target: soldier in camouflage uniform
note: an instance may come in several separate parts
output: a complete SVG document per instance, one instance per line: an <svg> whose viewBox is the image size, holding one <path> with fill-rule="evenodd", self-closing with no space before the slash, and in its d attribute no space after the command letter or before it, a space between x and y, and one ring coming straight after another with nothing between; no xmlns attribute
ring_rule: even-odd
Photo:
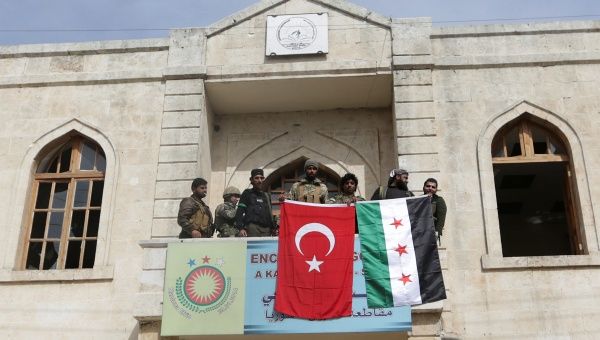
<svg viewBox="0 0 600 340"><path fill-rule="evenodd" d="M328 190L325 184L323 183L316 177L318 172L319 164L316 160L308 159L305 163L304 167L305 173L305 178L298 182L294 183L288 194L288 199L297 201L313 203L326 203L328 199Z"/></svg>
<svg viewBox="0 0 600 340"><path fill-rule="evenodd" d="M209 238L213 236L214 230L212 215L210 209L202 200L206 195L207 191L207 181L202 178L195 178L191 185L192 195L183 199L180 204L177 221L182 230L178 238Z"/></svg>
<svg viewBox="0 0 600 340"><path fill-rule="evenodd" d="M331 198L329 198L328 203L343 204L349 204L354 203L357 201L362 201L366 200L363 197L355 195L358 183L358 179L355 175L351 173L347 173L341 178L340 183L340 193Z"/></svg>
<svg viewBox="0 0 600 340"><path fill-rule="evenodd" d="M224 203L218 205L215 211L215 227L218 232L218 237L236 237L239 231L235 226L236 207L240 197L240 191L236 187L230 186L225 189L223 195Z"/></svg>

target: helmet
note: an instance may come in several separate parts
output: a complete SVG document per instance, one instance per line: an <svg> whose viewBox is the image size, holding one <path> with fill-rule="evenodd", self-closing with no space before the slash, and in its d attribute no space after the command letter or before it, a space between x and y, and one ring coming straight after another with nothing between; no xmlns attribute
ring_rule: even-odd
<svg viewBox="0 0 600 340"><path fill-rule="evenodd" d="M223 193L223 198L227 198L228 196L235 195L240 195L240 190L233 186L230 186L226 188Z"/></svg>

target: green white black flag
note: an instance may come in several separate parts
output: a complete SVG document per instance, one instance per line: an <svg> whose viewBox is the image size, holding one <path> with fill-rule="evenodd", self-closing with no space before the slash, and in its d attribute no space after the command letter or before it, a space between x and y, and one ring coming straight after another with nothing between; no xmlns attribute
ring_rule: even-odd
<svg viewBox="0 0 600 340"><path fill-rule="evenodd" d="M433 223L429 196L420 197L360 202L356 204L358 223L367 294L367 303L369 308L378 308L422 304L441 300L446 298Z"/></svg>

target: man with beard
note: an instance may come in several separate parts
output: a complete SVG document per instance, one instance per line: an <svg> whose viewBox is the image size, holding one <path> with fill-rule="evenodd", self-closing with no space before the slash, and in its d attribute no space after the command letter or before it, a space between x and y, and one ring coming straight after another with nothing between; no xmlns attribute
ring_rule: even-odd
<svg viewBox="0 0 600 340"><path fill-rule="evenodd" d="M262 191L262 184L265 179L263 169L252 169L251 174L250 181L252 188L244 190L239 201L235 218L236 227L240 230L238 236L245 237L263 237L276 235L276 226L273 220L270 197L268 193Z"/></svg>
<svg viewBox="0 0 600 340"><path fill-rule="evenodd" d="M292 200L311 203L318 203L325 204L328 198L328 189L324 183L316 177L318 172L319 164L316 160L308 159L304 165L305 177L298 182L294 183L289 193L287 198ZM282 195L279 201L283 200Z"/></svg>
<svg viewBox="0 0 600 340"><path fill-rule="evenodd" d="M423 188L423 192L431 197L432 211L438 244L441 245L441 237L443 230L447 211L447 207L445 202L443 198L437 194L438 183L436 179L432 178L428 178L424 183Z"/></svg>
<svg viewBox="0 0 600 340"><path fill-rule="evenodd" d="M207 181L202 178L197 178L193 180L191 187L192 195L183 199L180 204L177 221L182 230L178 237L182 239L189 238L209 238L213 236L214 230L212 216L210 209L202 200L207 195Z"/></svg>
<svg viewBox="0 0 600 340"><path fill-rule="evenodd" d="M380 186L374 193L371 198L371 200L376 200L389 199L411 197L415 195L408 189L408 171L401 169L395 169L390 172L390 177L388 183L386 187Z"/></svg>
<svg viewBox="0 0 600 340"><path fill-rule="evenodd" d="M358 179L355 175L351 173L347 173L341 178L340 182L340 186L341 192L336 195L328 200L328 203L345 204L349 204L354 203L357 201L362 201L366 200L363 197L355 195L358 183Z"/></svg>

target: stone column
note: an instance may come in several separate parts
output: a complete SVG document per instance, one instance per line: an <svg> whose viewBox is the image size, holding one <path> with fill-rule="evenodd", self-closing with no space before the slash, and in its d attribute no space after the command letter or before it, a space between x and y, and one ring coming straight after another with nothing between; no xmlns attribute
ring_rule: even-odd
<svg viewBox="0 0 600 340"><path fill-rule="evenodd" d="M392 36L394 103L395 132L399 167L409 170L410 175L409 188L417 194L421 194L423 181L430 176L445 181L440 177L438 132L433 92L432 71L433 67L432 48L430 39L432 23L430 18L413 18L409 19L392 19ZM443 315L450 312L448 300L441 302L420 306L412 310L413 330L409 334L410 339L440 339L444 334L445 322ZM446 249L440 249L440 257L444 274L448 278L446 264Z"/></svg>
<svg viewBox="0 0 600 340"><path fill-rule="evenodd" d="M394 112L399 166L408 170L411 174L409 186L412 190L421 192L423 180L429 177L439 177L438 141L433 97L432 74L432 51L430 39L431 29L431 18L412 18L410 19L394 19L392 25L392 38L394 93Z"/></svg>
<svg viewBox="0 0 600 340"><path fill-rule="evenodd" d="M205 101L204 80L206 74L204 62L206 39L204 29L183 29L172 31L169 49L168 66L164 72L165 88L163 114L155 197L152 231L152 238L167 237L176 237L180 230L176 222L179 202L191 193L190 189L191 181L197 177L202 177L210 181L211 158L209 145L210 119Z"/></svg>

